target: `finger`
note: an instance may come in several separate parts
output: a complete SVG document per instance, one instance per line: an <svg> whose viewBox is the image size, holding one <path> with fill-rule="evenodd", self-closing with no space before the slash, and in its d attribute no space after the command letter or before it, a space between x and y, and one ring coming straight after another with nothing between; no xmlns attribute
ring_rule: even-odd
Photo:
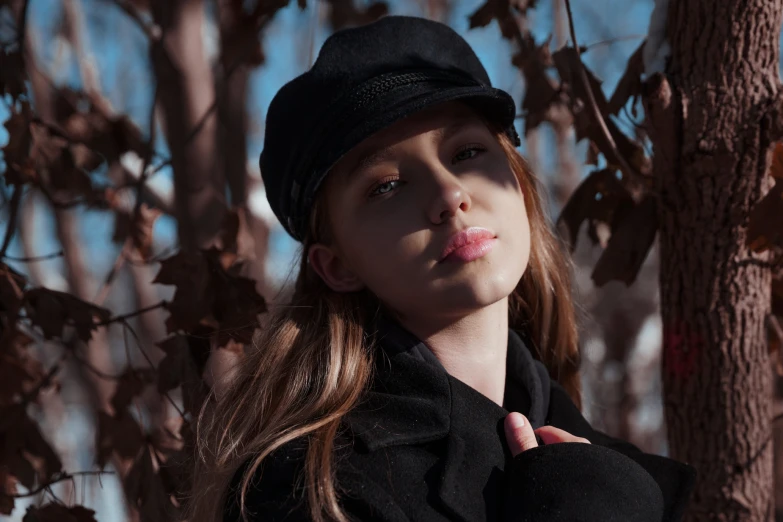
<svg viewBox="0 0 783 522"><path fill-rule="evenodd" d="M510 450L513 457L524 451L538 446L533 429L526 417L518 412L511 412L505 417L504 425L507 442Z"/></svg>
<svg viewBox="0 0 783 522"><path fill-rule="evenodd" d="M549 444L567 442L574 442L590 444L590 441L586 438L574 436L566 431L552 426L544 426L536 430L535 429L535 434L541 437L545 444Z"/></svg>

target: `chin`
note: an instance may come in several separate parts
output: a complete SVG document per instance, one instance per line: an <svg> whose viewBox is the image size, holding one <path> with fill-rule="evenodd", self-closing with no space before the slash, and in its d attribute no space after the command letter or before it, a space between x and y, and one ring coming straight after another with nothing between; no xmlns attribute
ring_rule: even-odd
<svg viewBox="0 0 783 522"><path fill-rule="evenodd" d="M448 287L440 289L439 301L446 307L452 307L463 310L472 310L482 308L495 303L500 300L509 296L515 289L518 279L512 280L495 273L491 277L476 278L466 281L455 282Z"/></svg>

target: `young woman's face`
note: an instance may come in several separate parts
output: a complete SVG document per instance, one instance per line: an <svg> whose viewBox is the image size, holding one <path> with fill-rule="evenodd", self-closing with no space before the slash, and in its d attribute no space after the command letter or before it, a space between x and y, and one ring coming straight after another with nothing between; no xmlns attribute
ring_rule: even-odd
<svg viewBox="0 0 783 522"><path fill-rule="evenodd" d="M530 232L522 190L500 145L479 117L466 105L450 102L420 112L387 128L364 141L340 160L326 180L324 188L335 242L331 245L315 244L309 250L311 265L333 290L344 292L368 288L389 308L403 317L460 316L505 298L513 291L527 266L530 248ZM453 235L470 227L482 227L495 237L482 243L473 255L441 257Z"/></svg>

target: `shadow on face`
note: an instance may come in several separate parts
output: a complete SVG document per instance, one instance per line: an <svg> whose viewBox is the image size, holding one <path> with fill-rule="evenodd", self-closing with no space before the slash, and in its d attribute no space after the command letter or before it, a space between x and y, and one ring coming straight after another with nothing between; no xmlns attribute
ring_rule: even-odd
<svg viewBox="0 0 783 522"><path fill-rule="evenodd" d="M312 244L308 252L312 267L333 291L349 292L367 288L386 306L402 315L429 314L461 315L504 299L513 291L526 268L530 250L530 231L522 189L505 151L484 119L468 105L458 102L449 102L426 109L394 124L366 139L341 158L327 177L323 188L333 242ZM494 237L491 248L483 255L468 261L442 260L444 248L456 233L472 227L483 228Z"/></svg>

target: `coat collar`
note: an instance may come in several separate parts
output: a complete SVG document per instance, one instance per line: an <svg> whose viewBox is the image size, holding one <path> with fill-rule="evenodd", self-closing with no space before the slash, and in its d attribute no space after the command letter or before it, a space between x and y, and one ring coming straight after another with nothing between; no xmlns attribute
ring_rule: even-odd
<svg viewBox="0 0 783 522"><path fill-rule="evenodd" d="M371 451L394 445L423 443L443 438L450 432L454 399L452 395L455 388L475 402L471 409L486 409L490 416L505 415L510 411L519 411L527 416L534 428L544 425L548 407L549 380L545 372L538 371L531 353L517 332L509 328L506 383L506 402L502 408L479 392L450 375L425 344L388 315L381 313L375 323L378 341L373 382L364 399L346 418L355 436Z"/></svg>
<svg viewBox="0 0 783 522"><path fill-rule="evenodd" d="M373 382L360 404L345 417L355 439L369 452L396 445L417 444L443 440L442 470L433 487L444 508L456 521L499 520L499 514L490 511L500 504L498 499L485 498L485 502L476 502L476 495L491 496L499 494L506 461L511 457L506 443L503 422L508 410L449 374L423 342L388 316L380 315L376 323L378 341ZM543 425L548 407L548 381L544 383L529 351L517 333L509 329L506 390L507 407L527 415L535 427Z"/></svg>

